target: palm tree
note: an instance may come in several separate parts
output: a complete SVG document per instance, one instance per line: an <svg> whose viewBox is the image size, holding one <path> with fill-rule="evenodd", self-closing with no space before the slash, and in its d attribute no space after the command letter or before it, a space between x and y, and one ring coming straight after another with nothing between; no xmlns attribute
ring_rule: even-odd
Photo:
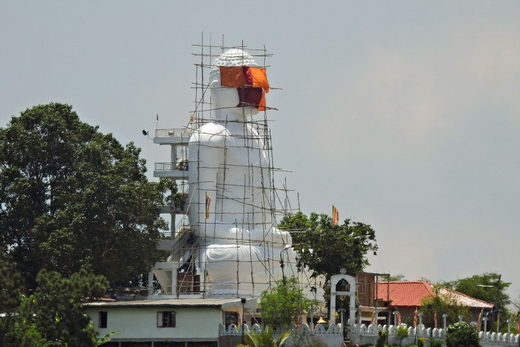
<svg viewBox="0 0 520 347"><path fill-rule="evenodd" d="M247 345L242 345L236 346L249 347L282 347L291 333L290 331L285 331L280 334L277 338L275 338L273 329L268 326L262 331L258 332L248 333L246 336Z"/></svg>

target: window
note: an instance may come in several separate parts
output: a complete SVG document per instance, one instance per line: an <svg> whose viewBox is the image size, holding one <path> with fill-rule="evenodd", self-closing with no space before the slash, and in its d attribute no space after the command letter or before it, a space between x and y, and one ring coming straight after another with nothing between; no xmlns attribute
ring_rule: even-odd
<svg viewBox="0 0 520 347"><path fill-rule="evenodd" d="M107 320L108 316L107 312L101 311L99 313L98 327L101 328L107 328Z"/></svg>
<svg viewBox="0 0 520 347"><path fill-rule="evenodd" d="M176 326L175 317L175 312L173 311L164 311L162 312L158 312L157 315L157 327L174 327Z"/></svg>

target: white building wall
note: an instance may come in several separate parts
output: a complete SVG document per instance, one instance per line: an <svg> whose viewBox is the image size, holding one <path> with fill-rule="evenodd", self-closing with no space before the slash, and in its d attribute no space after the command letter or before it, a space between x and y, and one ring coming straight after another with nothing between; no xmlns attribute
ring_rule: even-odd
<svg viewBox="0 0 520 347"><path fill-rule="evenodd" d="M92 320L96 329L100 336L116 331L118 333L112 336L112 340L123 340L132 339L141 340L145 339L149 340L156 339L209 339L213 340L218 339L219 333L219 326L222 322L222 311L218 308L145 308L88 308L86 312ZM176 318L176 327L157 327L157 313L162 311L174 311ZM107 322L107 328L99 328L99 311L104 311L108 313Z"/></svg>

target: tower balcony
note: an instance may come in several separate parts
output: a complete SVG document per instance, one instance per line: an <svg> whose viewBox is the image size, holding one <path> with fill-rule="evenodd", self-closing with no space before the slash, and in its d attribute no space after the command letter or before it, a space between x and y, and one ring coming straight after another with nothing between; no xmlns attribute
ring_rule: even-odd
<svg viewBox="0 0 520 347"><path fill-rule="evenodd" d="M167 177L180 180L184 180L188 179L188 170L186 165L178 163L170 162L156 162L154 170L154 177Z"/></svg>
<svg viewBox="0 0 520 347"><path fill-rule="evenodd" d="M190 137L192 133L192 130L187 128L171 128L167 129L155 129L155 136L152 141L157 144L183 145L188 145Z"/></svg>

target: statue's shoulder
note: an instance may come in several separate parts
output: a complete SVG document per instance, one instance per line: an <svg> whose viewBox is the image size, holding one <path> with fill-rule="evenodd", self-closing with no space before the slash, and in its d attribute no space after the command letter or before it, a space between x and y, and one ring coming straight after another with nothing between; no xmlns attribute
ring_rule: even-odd
<svg viewBox="0 0 520 347"><path fill-rule="evenodd" d="M190 143L198 142L199 143L211 143L213 144L224 141L225 137L230 135L228 130L223 126L219 124L210 122L203 125L201 127L194 131L190 139Z"/></svg>

